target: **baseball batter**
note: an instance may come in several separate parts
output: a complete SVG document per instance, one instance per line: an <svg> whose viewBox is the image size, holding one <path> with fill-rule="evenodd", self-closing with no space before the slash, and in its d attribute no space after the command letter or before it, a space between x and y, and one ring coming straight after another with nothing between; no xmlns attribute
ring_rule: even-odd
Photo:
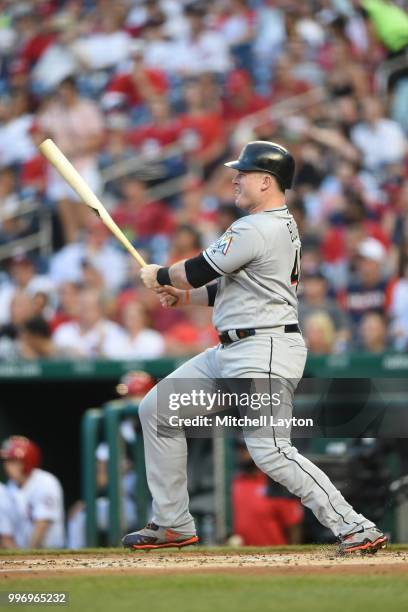
<svg viewBox="0 0 408 612"><path fill-rule="evenodd" d="M205 305L213 307L213 321L220 338L220 344L191 359L169 376L176 378L206 379L227 378L282 379L286 381L291 401L304 369L307 351L298 323L296 291L300 276L301 242L296 224L285 203L285 190L291 187L295 169L294 159L286 149L274 143L257 141L246 144L237 160L225 164L236 171L232 182L235 189L235 203L249 215L232 224L223 236L197 257L175 263L169 268L150 264L140 271L145 285L157 292L164 307ZM373 551L386 546L387 538L371 521L355 511L322 471L299 453L286 436L273 429L266 437L245 436L247 447L256 465L270 477L284 486L310 508L321 523L332 530L339 539L339 552ZM185 437L159 437L157 431L157 386L145 396L140 406L140 417L143 429L148 484L153 498L153 519L145 528L125 536L122 544L133 549L145 549L188 545L198 541L193 519L189 511L186 473L187 449Z"/></svg>

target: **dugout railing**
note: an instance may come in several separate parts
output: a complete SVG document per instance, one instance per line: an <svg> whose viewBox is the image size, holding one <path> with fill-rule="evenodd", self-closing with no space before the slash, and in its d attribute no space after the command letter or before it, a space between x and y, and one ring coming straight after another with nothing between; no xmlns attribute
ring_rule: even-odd
<svg viewBox="0 0 408 612"><path fill-rule="evenodd" d="M97 466L96 451L99 443L102 439L107 442L109 451L108 458L108 486L107 493L109 504L107 543L111 545L117 545L125 529L123 517L121 482L121 462L124 452L124 442L120 435L120 423L124 418L137 417L138 405L125 400L118 400L106 404L100 409L90 409L83 415L81 429L81 458L82 468L81 483L82 497L86 507L86 540L87 546L96 546L98 542L98 531L96 505L98 496L97 479ZM143 525L147 519L147 509L149 502L149 495L146 478L143 441L141 435L135 435L134 439L130 444L132 462L137 471L135 498L137 505L137 513L138 519Z"/></svg>

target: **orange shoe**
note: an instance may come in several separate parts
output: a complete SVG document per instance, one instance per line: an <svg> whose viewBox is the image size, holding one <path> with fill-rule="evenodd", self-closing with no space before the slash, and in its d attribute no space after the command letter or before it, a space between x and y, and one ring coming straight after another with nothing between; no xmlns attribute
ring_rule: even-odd
<svg viewBox="0 0 408 612"><path fill-rule="evenodd" d="M122 540L123 546L135 550L147 550L165 548L176 547L180 548L186 546L198 543L199 539L195 534L184 534L173 529L159 526L154 523L148 523L144 528L138 531L127 534Z"/></svg>
<svg viewBox="0 0 408 612"><path fill-rule="evenodd" d="M370 554L375 554L380 549L386 548L388 541L388 537L376 527L363 528L363 527L359 530L339 537L340 542L338 550L338 554L342 555L348 553L359 552Z"/></svg>

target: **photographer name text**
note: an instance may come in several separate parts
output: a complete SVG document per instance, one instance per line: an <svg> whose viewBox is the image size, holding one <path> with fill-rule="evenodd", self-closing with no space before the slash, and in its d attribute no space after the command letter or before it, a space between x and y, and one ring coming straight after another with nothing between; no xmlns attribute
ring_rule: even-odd
<svg viewBox="0 0 408 612"><path fill-rule="evenodd" d="M246 416L241 417L228 415L224 416L217 415L213 416L201 415L189 418L176 415L171 415L168 420L170 427L263 427L281 427L289 429L291 427L313 427L314 423L313 419L309 418L299 418L295 417L287 418L276 418L272 415L261 415L255 418Z"/></svg>

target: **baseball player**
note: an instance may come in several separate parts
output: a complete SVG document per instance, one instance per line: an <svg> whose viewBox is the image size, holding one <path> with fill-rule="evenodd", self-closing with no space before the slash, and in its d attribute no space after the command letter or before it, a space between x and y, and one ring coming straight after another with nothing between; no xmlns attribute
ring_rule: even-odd
<svg viewBox="0 0 408 612"><path fill-rule="evenodd" d="M0 548L15 548L15 543L13 535L14 533L14 526L13 511L8 493L7 488L4 484L0 483Z"/></svg>
<svg viewBox="0 0 408 612"><path fill-rule="evenodd" d="M50 473L40 469L41 459L41 451L35 443L23 436L12 436L3 443L0 452L0 456L4 461L4 467L9 480L6 486L9 506L13 514L8 524L13 526L13 534L9 529L7 535L12 536L18 548L62 548L65 542L64 524L63 492L60 484L56 477Z"/></svg>
<svg viewBox="0 0 408 612"><path fill-rule="evenodd" d="M171 374L169 378L212 379L222 378L279 379L288 381L291 405L296 386L303 374L307 351L298 323L296 291L300 273L301 246L297 226L285 203L285 190L291 187L295 169L294 159L288 151L278 144L255 140L244 147L238 160L225 164L236 171L233 181L236 205L248 214L231 225L222 237L196 257L175 263L168 268L150 264L140 271L145 285L157 292L163 306L207 305L213 308L213 322L219 334L220 344L194 357ZM386 546L387 538L371 521L355 511L322 471L297 451L290 441L290 436L282 436L272 428L272 434L264 437L245 436L247 447L256 465L271 478L284 486L310 508L321 523L332 530L339 540L339 553L347 553L359 550L373 552ZM124 546L134 549L181 547L198 541L193 518L189 512L186 472L187 445L184 436L160 437L157 433L157 386L145 396L140 406L140 419L143 427L148 484L153 498L153 519L145 528L125 536L122 541Z"/></svg>

